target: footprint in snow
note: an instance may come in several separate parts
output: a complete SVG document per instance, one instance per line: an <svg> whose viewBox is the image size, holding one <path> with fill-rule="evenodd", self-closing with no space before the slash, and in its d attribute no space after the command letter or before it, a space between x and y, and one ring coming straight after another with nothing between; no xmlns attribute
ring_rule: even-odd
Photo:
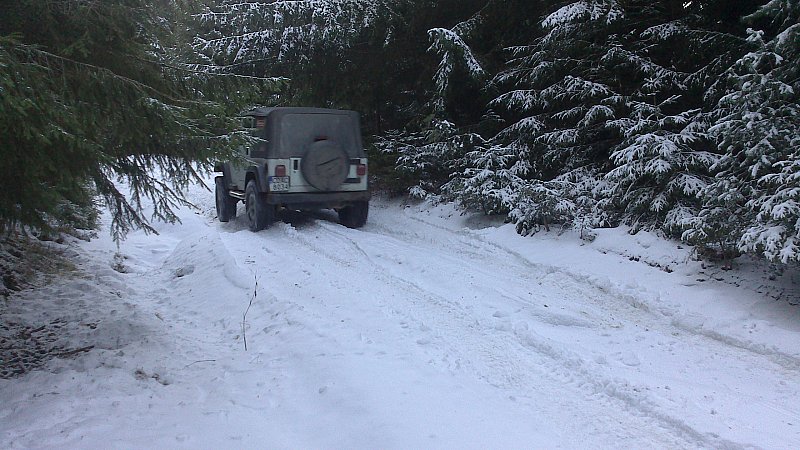
<svg viewBox="0 0 800 450"><path fill-rule="evenodd" d="M193 265L186 265L188 266L178 268L174 273L175 278L181 278L188 275L192 274L195 270L195 266Z"/></svg>
<svg viewBox="0 0 800 450"><path fill-rule="evenodd" d="M639 366L641 363L638 357L633 353L628 352L622 355L620 361L624 364L632 367Z"/></svg>

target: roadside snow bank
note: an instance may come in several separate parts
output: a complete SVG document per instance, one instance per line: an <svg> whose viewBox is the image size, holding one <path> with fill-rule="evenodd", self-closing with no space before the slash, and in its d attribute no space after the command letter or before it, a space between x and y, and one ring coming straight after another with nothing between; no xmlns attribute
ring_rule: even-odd
<svg viewBox="0 0 800 450"><path fill-rule="evenodd" d="M245 269L239 267L234 259L226 249L217 231L211 228L190 235L180 241L170 256L166 258L163 267L165 274L173 279L176 287L188 293L197 291L218 292L220 287L229 284L236 288L245 290L252 289L254 285L253 275ZM238 292L240 297L243 292ZM204 295L200 293L194 295Z"/></svg>
<svg viewBox="0 0 800 450"><path fill-rule="evenodd" d="M6 448L91 448L181 446L183 441L192 442L192 428L203 419L189 412L193 408L205 411L219 407L216 402L206 407L203 399L213 395L213 378L225 373L224 369L207 372L202 366L231 365L230 349L241 349L241 315L254 284L251 273L239 267L220 240L218 232L204 224L205 219L187 213L182 224L159 224L159 237L135 232L119 248L105 235L89 243L70 241L62 248L76 264L76 272L42 288L26 291L0 306L3 321L35 331L29 340L20 341L16 335L14 343L31 342L30 355L39 355L25 370L40 368L20 378L0 379L0 439ZM175 433L165 433L163 426L173 426ZM213 430L211 438L218 438L219 433Z"/></svg>
<svg viewBox="0 0 800 450"><path fill-rule="evenodd" d="M800 368L800 308L796 306L800 299L800 273L787 268L781 273L768 265L743 256L734 271L724 271L715 264L696 260L690 247L673 242L646 231L631 236L626 227L595 230L597 235L593 242L582 241L575 232L541 232L525 238L517 234L513 225L480 215L459 213L453 205L424 203L405 210L435 225L478 237L504 251L533 264L549 267L614 295L636 307L667 319L676 327L774 358L776 362L787 367Z"/></svg>

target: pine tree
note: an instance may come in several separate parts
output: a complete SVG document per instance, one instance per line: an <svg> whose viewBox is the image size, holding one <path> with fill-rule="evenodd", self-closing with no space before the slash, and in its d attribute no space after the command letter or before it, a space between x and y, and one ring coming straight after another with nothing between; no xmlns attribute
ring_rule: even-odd
<svg viewBox="0 0 800 450"><path fill-rule="evenodd" d="M664 105L637 105L648 111L647 115L622 125L625 139L612 153L611 158L617 167L604 176L609 183L609 193L615 203L620 206L625 220L630 223L635 231L641 227L660 228L680 234L686 225L686 221L695 215L702 195L709 182L709 169L718 159L718 155L703 149L707 140L705 124L699 111L689 111L669 116L658 110ZM625 122L633 120L629 116Z"/></svg>
<svg viewBox="0 0 800 450"><path fill-rule="evenodd" d="M478 56L467 40L485 51L491 51L507 39L505 28L496 27L499 17L527 24L532 7L537 10L540 6L518 1L506 2L488 0L473 14L449 28L436 27L428 31L431 42L428 52L437 56L439 60L434 77L435 86L430 111L435 116L454 120L478 123L460 129L452 128L449 138L438 143L451 149L448 153L456 159L449 162L451 179L441 186L442 199L457 201L463 208L480 210L486 214L506 214L512 209L530 166L518 153L486 137L497 133L500 117L490 111L484 115L481 110L485 105L470 102L489 98L488 72L483 66L495 64L490 55ZM491 45L480 45L490 41Z"/></svg>
<svg viewBox="0 0 800 450"><path fill-rule="evenodd" d="M245 75L264 76L268 74L283 76L289 81L289 89L274 101L281 104L308 105L354 109L362 113L365 130L377 133L403 127L410 121L419 124L418 113L428 99L418 85L429 82L435 68L431 58L426 56L428 24L456 6L470 8L475 1L347 0L271 1L245 2L227 0L215 3L198 17L200 24L198 36L193 43L195 49L205 55L207 61L223 65L231 72Z"/></svg>
<svg viewBox="0 0 800 450"><path fill-rule="evenodd" d="M445 200L456 200L465 209L480 211L487 215L506 214L516 205L516 201L520 191L526 182L523 177L525 170L516 156L508 152L506 147L498 146L492 146L480 137L476 136L477 144L458 161L459 168L454 174L452 180L444 185Z"/></svg>
<svg viewBox="0 0 800 450"><path fill-rule="evenodd" d="M569 228L579 230L583 236L588 234L592 229L603 226L609 226L612 222L612 218L602 207L603 199L601 194L604 186L604 181L599 173L588 167L570 171L546 181L534 180L525 181L516 193L509 216L516 225L518 233L525 235L531 234L543 228L550 232L550 224L560 224L562 229Z"/></svg>
<svg viewBox="0 0 800 450"><path fill-rule="evenodd" d="M504 69L492 79L491 88L502 91L488 105L502 117L506 125L490 139L492 152L503 155L507 165L494 176L508 174L504 183L504 208L523 234L554 223L584 227L588 217L599 217L587 209L596 204L595 190L586 182L597 182L598 165L607 157L612 137L605 123L616 115L609 101L617 94L608 82L612 79L597 63L603 53L602 44L611 27L617 20L620 10L613 2L576 2L562 7L538 19L541 25L526 37L529 43L510 47ZM480 168L481 155L475 155L476 166ZM488 179L485 170L476 172Z"/></svg>
<svg viewBox="0 0 800 450"><path fill-rule="evenodd" d="M552 222L585 225L588 217L601 217L586 209L596 204L597 191L586 184L587 180L600 184L597 169L609 152L611 136L605 122L615 115L607 100L616 95L595 63L603 55L602 46L586 42L604 42L605 29L593 22L614 23L619 10L613 2L576 2L544 16L543 5L512 2L505 11L498 6L501 2L488 2L477 14L449 29L435 29L430 33L433 43L431 47L441 58L436 77L436 111L450 115L459 97L451 95L452 86L467 79L476 84L485 78L485 67L497 65L491 56L503 55L503 70L485 85L484 93L498 92L474 128L483 130L481 139L469 139L480 144L452 166L458 168L445 186L446 198L454 198L464 206L495 214L508 214L526 234ZM482 46L479 37L491 36L500 17L511 16L526 24L527 33L514 35L511 42L505 34L496 35L499 42L514 44L501 52L494 48L490 55L477 56L467 41L477 48ZM464 137L471 136L475 132L466 127ZM518 38L531 42L519 46ZM460 71L461 77L453 77Z"/></svg>
<svg viewBox="0 0 800 450"><path fill-rule="evenodd" d="M748 42L752 48L732 66L725 79L728 89L719 101L711 131L725 153L718 165L717 181L708 189L705 207L689 235L702 235L706 229L727 228L735 230L740 251L763 254L766 258L786 263L800 260L800 161L800 39L800 7L796 2L772 0L748 17L749 21L766 25L767 31L749 30ZM721 210L728 213L715 213Z"/></svg>
<svg viewBox="0 0 800 450"><path fill-rule="evenodd" d="M480 136L474 135L465 137L459 133L455 125L449 121L435 120L426 131L408 132L390 131L379 137L375 144L382 154L390 155L394 158L395 172L402 178L400 190L409 192L412 197L424 198L431 194L437 195L442 193L442 185L446 184L453 173L457 171L456 163L475 145L468 137L481 141Z"/></svg>

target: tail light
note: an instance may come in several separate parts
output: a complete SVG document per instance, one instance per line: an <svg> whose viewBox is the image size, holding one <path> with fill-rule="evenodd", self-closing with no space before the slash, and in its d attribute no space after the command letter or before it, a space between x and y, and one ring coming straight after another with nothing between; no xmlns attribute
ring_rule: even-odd
<svg viewBox="0 0 800 450"><path fill-rule="evenodd" d="M286 167L283 165L277 165L275 168L275 176L279 177L283 177L286 176Z"/></svg>
<svg viewBox="0 0 800 450"><path fill-rule="evenodd" d="M361 176L365 176L367 172L367 166L363 164L359 164L357 167L357 175L361 177Z"/></svg>

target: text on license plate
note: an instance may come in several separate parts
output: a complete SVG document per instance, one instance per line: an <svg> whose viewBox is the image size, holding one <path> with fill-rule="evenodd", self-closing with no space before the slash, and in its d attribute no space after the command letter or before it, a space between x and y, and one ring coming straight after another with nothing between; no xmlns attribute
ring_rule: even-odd
<svg viewBox="0 0 800 450"><path fill-rule="evenodd" d="M274 192L279 191L288 191L290 187L289 176L283 177L269 177L269 190Z"/></svg>

